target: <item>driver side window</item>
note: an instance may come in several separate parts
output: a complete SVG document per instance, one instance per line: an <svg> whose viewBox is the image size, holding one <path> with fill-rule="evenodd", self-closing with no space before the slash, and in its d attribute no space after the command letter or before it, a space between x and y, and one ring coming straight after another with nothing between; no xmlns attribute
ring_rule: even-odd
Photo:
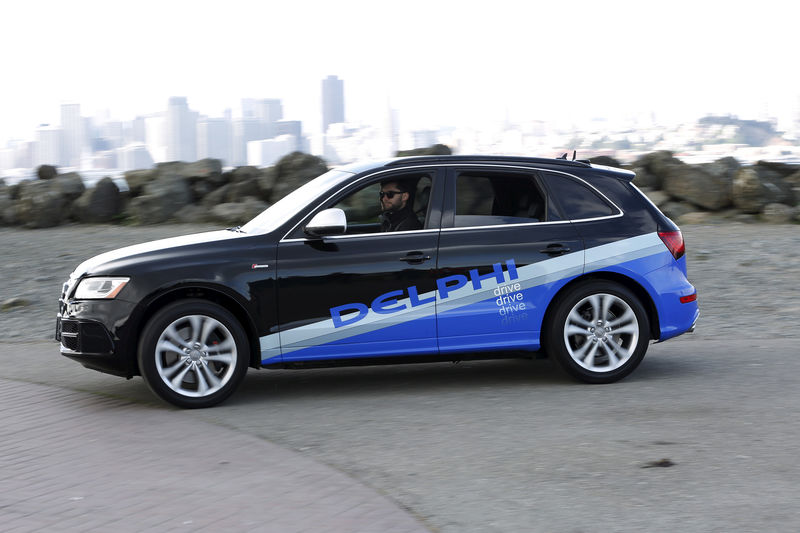
<svg viewBox="0 0 800 533"><path fill-rule="evenodd" d="M427 174L413 174L389 175L378 181L371 182L340 199L328 207L335 207L343 210L347 220L347 235L382 232L385 228L383 209L380 196L382 183L400 184L400 188L408 190L408 199L404 208L413 212L407 216L414 216L420 223L414 225L420 228L425 228L427 214L432 181L431 175Z"/></svg>

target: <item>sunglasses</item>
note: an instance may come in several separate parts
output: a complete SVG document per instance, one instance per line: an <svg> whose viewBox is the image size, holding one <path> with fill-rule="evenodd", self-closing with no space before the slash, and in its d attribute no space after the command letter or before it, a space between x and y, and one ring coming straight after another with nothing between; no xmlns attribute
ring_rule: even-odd
<svg viewBox="0 0 800 533"><path fill-rule="evenodd" d="M391 199L396 195L399 194L403 194L403 192L401 191L393 191L389 190L391 191L381 191L379 194L379 198L382 198L381 199L385 196Z"/></svg>

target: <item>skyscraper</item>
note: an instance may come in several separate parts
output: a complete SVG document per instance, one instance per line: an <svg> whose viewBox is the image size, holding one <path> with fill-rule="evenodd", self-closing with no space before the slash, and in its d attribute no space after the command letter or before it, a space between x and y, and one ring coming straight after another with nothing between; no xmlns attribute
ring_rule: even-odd
<svg viewBox="0 0 800 533"><path fill-rule="evenodd" d="M326 132L330 124L345 122L343 80L339 80L337 76L329 76L322 81L322 109L323 121L322 125L323 133Z"/></svg>
<svg viewBox="0 0 800 533"><path fill-rule="evenodd" d="M167 160L174 161L195 161L197 144L196 135L197 114L189 109L186 97L170 97L165 119L166 135Z"/></svg>
<svg viewBox="0 0 800 533"><path fill-rule="evenodd" d="M62 134L61 147L61 159L60 164L67 166L74 167L79 166L81 154L84 142L83 127L83 121L80 114L80 104L63 104L61 107L61 128Z"/></svg>

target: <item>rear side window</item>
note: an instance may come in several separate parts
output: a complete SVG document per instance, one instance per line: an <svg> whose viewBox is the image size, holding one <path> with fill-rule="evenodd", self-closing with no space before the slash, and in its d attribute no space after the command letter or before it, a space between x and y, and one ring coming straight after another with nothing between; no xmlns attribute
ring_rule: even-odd
<svg viewBox="0 0 800 533"><path fill-rule="evenodd" d="M555 198L556 202L560 205L562 214L568 219L575 220L603 217L618 214L618 210L611 205L590 187L578 179L563 175L545 173L545 183Z"/></svg>
<svg viewBox="0 0 800 533"><path fill-rule="evenodd" d="M528 223L545 221L547 217L547 202L532 175L500 172L470 172L461 172L456 178L455 227Z"/></svg>

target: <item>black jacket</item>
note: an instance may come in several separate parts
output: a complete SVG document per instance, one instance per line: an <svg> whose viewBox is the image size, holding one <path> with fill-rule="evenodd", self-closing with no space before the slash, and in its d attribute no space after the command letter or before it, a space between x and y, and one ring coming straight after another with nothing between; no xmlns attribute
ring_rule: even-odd
<svg viewBox="0 0 800 533"><path fill-rule="evenodd" d="M382 214L381 232L400 231L406 231L422 229L422 225L410 207L408 206L398 211L387 211Z"/></svg>

